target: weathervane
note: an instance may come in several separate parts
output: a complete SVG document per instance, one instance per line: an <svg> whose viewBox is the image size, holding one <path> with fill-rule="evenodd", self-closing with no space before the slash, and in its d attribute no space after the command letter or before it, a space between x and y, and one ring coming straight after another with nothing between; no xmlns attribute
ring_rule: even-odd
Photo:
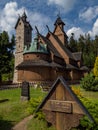
<svg viewBox="0 0 98 130"><path fill-rule="evenodd" d="M25 7L23 7L23 12L25 12Z"/></svg>

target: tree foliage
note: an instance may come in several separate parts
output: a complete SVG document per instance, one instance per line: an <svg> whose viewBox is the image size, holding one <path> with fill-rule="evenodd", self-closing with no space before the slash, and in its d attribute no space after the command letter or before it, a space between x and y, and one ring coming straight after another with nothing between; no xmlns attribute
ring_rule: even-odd
<svg viewBox="0 0 98 130"><path fill-rule="evenodd" d="M8 33L5 31L3 31L0 35L0 81L2 81L2 75L5 74L10 73L13 69L13 53L15 42L15 38L16 37L12 36L11 41L10 41Z"/></svg>
<svg viewBox="0 0 98 130"><path fill-rule="evenodd" d="M94 76L98 78L98 56L97 56L95 61L94 68Z"/></svg>
<svg viewBox="0 0 98 130"><path fill-rule="evenodd" d="M95 36L95 39L91 39L90 35L89 34L81 35L80 36L76 41L75 36L76 35L72 33L71 38L70 36L69 43L68 44L71 51L74 52L82 52L83 61L84 65L85 65L89 68L92 69L94 65L95 59L97 55L98 49L98 36Z"/></svg>
<svg viewBox="0 0 98 130"><path fill-rule="evenodd" d="M69 41L69 48L72 52L76 52L77 50L77 42L74 37L74 33L72 33L70 38Z"/></svg>
<svg viewBox="0 0 98 130"><path fill-rule="evenodd" d="M86 76L82 78L80 83L81 87L85 89L87 91L98 91L98 81L95 77L93 73L92 72L86 75Z"/></svg>

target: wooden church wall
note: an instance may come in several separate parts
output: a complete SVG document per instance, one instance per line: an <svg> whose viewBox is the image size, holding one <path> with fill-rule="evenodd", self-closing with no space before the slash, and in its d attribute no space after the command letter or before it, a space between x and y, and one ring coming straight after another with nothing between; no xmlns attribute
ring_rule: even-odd
<svg viewBox="0 0 98 130"><path fill-rule="evenodd" d="M48 81L52 81L55 80L57 75L56 74L55 70L54 70L50 68L45 67L41 67L37 66L39 67L26 68L28 69L25 68L24 70L18 70L19 83L20 82L21 82L25 80L30 82L39 81L46 81L44 82Z"/></svg>

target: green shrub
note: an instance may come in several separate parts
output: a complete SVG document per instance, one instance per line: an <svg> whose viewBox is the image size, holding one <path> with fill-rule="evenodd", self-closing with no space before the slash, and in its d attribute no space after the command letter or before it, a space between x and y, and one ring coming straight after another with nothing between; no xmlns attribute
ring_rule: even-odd
<svg viewBox="0 0 98 130"><path fill-rule="evenodd" d="M95 106L98 106L98 102L94 102L89 99L82 97L80 99L83 103L85 107L86 105L86 107L92 116L95 121L94 123L90 122L90 121L87 116L83 116L85 117L82 119L81 118L80 125L78 127L79 130L98 130L98 124L97 126L98 122L98 107Z"/></svg>
<svg viewBox="0 0 98 130"><path fill-rule="evenodd" d="M31 98L29 102L29 107L27 108L27 112L30 114L34 114L33 123L31 126L32 127L28 129L32 130L31 129L37 130L39 129L46 130L54 130L56 129L52 126L48 126L48 124L46 120L45 121L45 117L42 111L40 109L39 111L35 113L35 112L37 108L40 104L42 100L42 97L37 97L39 98Z"/></svg>
<svg viewBox="0 0 98 130"><path fill-rule="evenodd" d="M97 77L98 77L98 57L97 55L94 65L94 70L93 68L94 76Z"/></svg>
<svg viewBox="0 0 98 130"><path fill-rule="evenodd" d="M41 102L42 101L42 97L37 97L39 98L31 98L29 102L29 104L27 110L28 114L33 114L33 113L35 114L35 118L36 117L39 119L44 119L44 116L42 112L40 111L36 112L38 113L34 113L35 112L37 108Z"/></svg>
<svg viewBox="0 0 98 130"><path fill-rule="evenodd" d="M31 98L28 105L27 111L29 114L33 114L37 108L41 101L41 98Z"/></svg>
<svg viewBox="0 0 98 130"><path fill-rule="evenodd" d="M74 92L79 98L84 105L90 113L95 121L94 123L93 123L89 120L87 116L85 116L81 119L80 124L77 128L71 129L74 130L98 130L98 107L95 106L98 106L98 100L93 101L92 99L89 99L83 96L80 90L80 88L78 88L72 87L72 89Z"/></svg>
<svg viewBox="0 0 98 130"><path fill-rule="evenodd" d="M32 118L32 120L30 120L30 122L28 124L27 130L57 130L52 126L48 126L47 122L44 120L40 120L37 118Z"/></svg>
<svg viewBox="0 0 98 130"><path fill-rule="evenodd" d="M85 89L87 91L98 91L98 78L97 80L92 72L88 74L83 78L81 79L80 83L81 87Z"/></svg>

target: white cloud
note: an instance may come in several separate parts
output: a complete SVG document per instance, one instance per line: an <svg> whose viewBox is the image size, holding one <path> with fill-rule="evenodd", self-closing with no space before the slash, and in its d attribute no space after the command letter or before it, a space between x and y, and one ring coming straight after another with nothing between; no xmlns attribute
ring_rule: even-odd
<svg viewBox="0 0 98 130"><path fill-rule="evenodd" d="M16 23L19 16L18 15L22 16L21 15L23 14L24 10L25 9L25 11L28 17L28 21L29 20L32 27L34 28L35 24L38 28L40 32L41 30L41 34L43 31L44 33L46 29L45 26L46 24L51 25L51 20L46 16L40 13L34 12L32 12L28 10L25 8L24 7L18 8L18 6L17 2L9 2L9 4L8 2L0 13L0 31L4 31L2 30L8 31L9 34L12 34L15 30L14 28Z"/></svg>
<svg viewBox="0 0 98 130"><path fill-rule="evenodd" d="M85 32L79 27L73 27L67 31L68 38L69 37L70 37L73 32L75 36L75 39L78 39L80 37L80 33L81 35L90 34L91 38L94 38L97 34L98 36L98 17L93 25L93 27L91 28L92 29L86 32L85 30Z"/></svg>
<svg viewBox="0 0 98 130"><path fill-rule="evenodd" d="M79 13L79 18L82 20L84 20L84 22L89 22L93 19L97 17L95 16L98 16L98 6L93 6L95 7L84 8L86 9L82 10L83 11Z"/></svg>
<svg viewBox="0 0 98 130"><path fill-rule="evenodd" d="M16 2L11 2L7 3L2 11L1 10L0 17L0 30L3 31L4 30L9 32L10 35L14 30L15 24L17 20L18 16L19 13L20 15L23 11L23 7L20 9L18 9L18 6Z"/></svg>
<svg viewBox="0 0 98 130"><path fill-rule="evenodd" d="M90 37L95 37L95 35L98 35L98 17L93 25L92 30L87 32L92 36Z"/></svg>
<svg viewBox="0 0 98 130"><path fill-rule="evenodd" d="M59 9L62 9L63 12L67 12L70 11L73 8L74 4L75 4L76 0L48 0L48 5L52 5L53 4L57 5L59 7ZM61 7L61 8L60 8ZM61 11L61 10L60 10Z"/></svg>
<svg viewBox="0 0 98 130"><path fill-rule="evenodd" d="M67 36L70 37L73 32L75 36L75 39L78 39L80 37L80 33L81 35L85 35L84 34L83 30L79 27L73 27L67 31Z"/></svg>
<svg viewBox="0 0 98 130"><path fill-rule="evenodd" d="M30 23L34 29L33 32L35 33L36 32L34 27L37 26L38 29L40 33L45 33L47 29L46 30L46 25L50 25L50 27L52 22L51 19L49 17L37 12L33 12L33 13L29 11L28 12L28 16L31 16L27 18L30 20Z"/></svg>

